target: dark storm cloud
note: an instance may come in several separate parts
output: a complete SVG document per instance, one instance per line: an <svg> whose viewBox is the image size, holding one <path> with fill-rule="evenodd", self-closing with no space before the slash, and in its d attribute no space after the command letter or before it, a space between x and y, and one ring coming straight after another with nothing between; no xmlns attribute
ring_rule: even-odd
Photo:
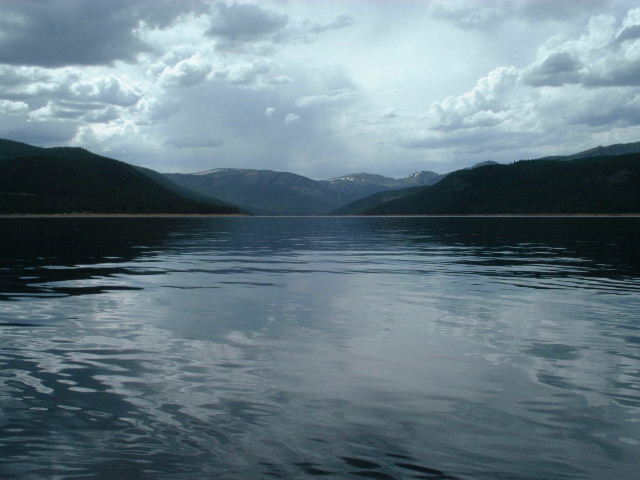
<svg viewBox="0 0 640 480"><path fill-rule="evenodd" d="M162 0L113 0L105 1L63 0L52 2L41 0L7 0L0 3L0 63L19 65L36 65L50 67L58 67L68 65L88 65L109 64L116 60L133 61L139 53L147 51L151 48L136 36L136 30L142 22L159 28L167 26L181 13L202 8L200 1Z"/></svg>
<svg viewBox="0 0 640 480"><path fill-rule="evenodd" d="M559 86L565 84L578 83L580 80L580 75L581 63L575 59L567 52L557 52L549 56L539 65L530 70L524 77L525 83L534 86Z"/></svg>
<svg viewBox="0 0 640 480"><path fill-rule="evenodd" d="M586 75L582 83L587 87L635 87L640 86L640 61L623 63L621 61L619 65L612 66L609 70L605 71L596 72Z"/></svg>
<svg viewBox="0 0 640 480"><path fill-rule="evenodd" d="M215 14L207 34L211 36L223 39L232 42L256 41L269 39L273 39L276 35L284 30L288 22L288 17L262 8L256 5L235 3L228 5L224 3L217 3L214 8Z"/></svg>
<svg viewBox="0 0 640 480"><path fill-rule="evenodd" d="M615 43L619 44L626 41L634 40L640 37L640 25L633 25L622 30L618 36Z"/></svg>
<svg viewBox="0 0 640 480"><path fill-rule="evenodd" d="M214 4L211 24L206 34L218 41L217 48L221 50L238 51L248 50L254 53L270 53L269 44L302 43L312 42L317 36L329 31L342 29L350 26L355 23L351 16L343 14L339 15L332 21L325 24L321 24L306 20L302 22L292 22L287 15L263 8L257 5L233 2L229 4L223 2Z"/></svg>

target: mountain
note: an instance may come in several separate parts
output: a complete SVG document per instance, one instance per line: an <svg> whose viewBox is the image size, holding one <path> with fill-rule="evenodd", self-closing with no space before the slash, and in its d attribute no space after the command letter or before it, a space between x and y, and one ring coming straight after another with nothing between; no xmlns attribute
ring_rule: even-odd
<svg viewBox="0 0 640 480"><path fill-rule="evenodd" d="M580 152L564 157L565 160L572 160L582 158L589 158L599 156L623 155L635 153L640 153L640 142L633 142L635 143L615 144L607 146L600 146Z"/></svg>
<svg viewBox="0 0 640 480"><path fill-rule="evenodd" d="M615 144L604 146L599 146L569 155L564 155L549 156L538 159L540 160L559 160L566 161L584 158L590 158L600 156L622 155L636 153L640 153L640 142L632 142L634 143Z"/></svg>
<svg viewBox="0 0 640 480"><path fill-rule="evenodd" d="M181 174L173 173L165 174L168 179L184 188L201 195L211 195L240 206L245 209L259 215L320 215L327 214L348 203L376 192L405 187L411 185L425 185L439 180L442 176L433 172L418 172L407 177L398 179L365 173L360 173L324 180L315 180L291 173L268 170L223 168L190 174Z"/></svg>
<svg viewBox="0 0 640 480"><path fill-rule="evenodd" d="M549 213L640 213L640 154L635 153L627 155L584 158L563 162L552 160L535 160L521 161L508 165L492 165L474 169L464 169L452 173L435 185L407 192L403 196L383 199L373 206L367 205L359 212L365 214L522 214Z"/></svg>
<svg viewBox="0 0 640 480"><path fill-rule="evenodd" d="M485 161L474 164L470 167L467 168L469 169L473 169L486 166L495 165L499 165L499 163L494 161Z"/></svg>
<svg viewBox="0 0 640 480"><path fill-rule="evenodd" d="M68 147L42 148L8 140L0 140L0 213L67 213L76 212L99 213L238 213L237 207L217 204L207 199L189 198L179 193L180 187L169 184L167 180L156 172L127 164L123 162L94 154L84 149Z"/></svg>
<svg viewBox="0 0 640 480"><path fill-rule="evenodd" d="M318 181L344 196L347 202L354 201L372 194L383 191L393 189L404 188L417 185L430 185L435 183L445 176L429 171L421 171L412 174L406 177L397 179L380 175L365 173L357 173Z"/></svg>
<svg viewBox="0 0 640 480"><path fill-rule="evenodd" d="M168 179L181 186L202 195L212 195L237 205L253 213L261 215L311 215L326 214L348 202L343 196L317 181L296 174L266 170L225 168L221 168L193 174L179 174L175 173L165 174Z"/></svg>
<svg viewBox="0 0 640 480"><path fill-rule="evenodd" d="M402 198L421 190L425 186L418 186L401 189L393 189L381 191L360 199L356 200L341 207L335 210L330 214L334 215L359 215L366 211L376 207L389 201Z"/></svg>

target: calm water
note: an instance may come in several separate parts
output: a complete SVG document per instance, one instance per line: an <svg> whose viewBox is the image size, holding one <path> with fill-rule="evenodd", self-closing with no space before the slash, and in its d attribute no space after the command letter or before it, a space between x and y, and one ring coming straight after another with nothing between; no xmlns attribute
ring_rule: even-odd
<svg viewBox="0 0 640 480"><path fill-rule="evenodd" d="M256 478L482 479L636 479L640 468L640 219L263 218L181 219L0 219L0 478L29 479L251 479Z"/></svg>

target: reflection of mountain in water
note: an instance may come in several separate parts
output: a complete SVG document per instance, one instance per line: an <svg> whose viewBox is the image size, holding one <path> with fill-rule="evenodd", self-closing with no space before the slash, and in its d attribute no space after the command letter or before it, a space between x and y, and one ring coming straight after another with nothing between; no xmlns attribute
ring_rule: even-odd
<svg viewBox="0 0 640 480"><path fill-rule="evenodd" d="M77 295L120 289L136 289L118 283L116 277L122 275L153 274L153 271L123 266L127 262L152 256L166 243L168 235L179 227L180 219L79 218L75 219L0 219L3 234L0 238L0 301L18 297L35 295L39 297ZM71 287L65 286L47 286L54 282L89 280L98 278L112 278L113 282L96 286Z"/></svg>
<svg viewBox="0 0 640 480"><path fill-rule="evenodd" d="M640 220L625 218L386 218L308 218L182 219L118 218L96 219L23 219L3 220L3 235L0 239L0 301L25 295L60 296L99 293L106 290L137 289L116 279L125 275L164 274L164 270L153 265L132 266L127 263L173 252L255 257L264 268L270 257L277 256L271 267L276 272L296 271L297 254L314 251L338 252L356 250L383 251L396 249L423 256L449 254L451 262L470 267L484 265L483 269L469 268L466 273L488 275L501 273L514 276L549 277L595 277L622 278L640 273ZM97 278L115 281L79 287L47 284ZM550 262L564 268L544 269ZM457 252L457 247L465 247L464 251Z"/></svg>
<svg viewBox="0 0 640 480"><path fill-rule="evenodd" d="M640 222L634 219L574 219L368 218L29 219L0 221L0 277L4 296L0 377L0 477L23 479L80 477L117 478L309 478L327 474L337 478L575 478L636 478L636 449L620 439L634 438L638 407L638 378L633 368L638 346L636 313ZM113 287L143 288L135 292L119 291L93 295Z"/></svg>
<svg viewBox="0 0 640 480"><path fill-rule="evenodd" d="M442 246L451 247L452 262L500 267L513 266L512 275L544 275L544 267L538 271L534 268L518 270L517 266L542 267L551 263L559 267L548 273L553 276L568 277L579 275L610 278L625 278L640 274L640 219L630 218L525 217L519 218L471 218L449 218L397 217L395 218L376 218L362 224L368 234L375 235L382 241L397 243L399 248L407 248L428 254L433 247ZM470 270L466 273L491 274L491 270ZM456 247L462 248L456 254Z"/></svg>

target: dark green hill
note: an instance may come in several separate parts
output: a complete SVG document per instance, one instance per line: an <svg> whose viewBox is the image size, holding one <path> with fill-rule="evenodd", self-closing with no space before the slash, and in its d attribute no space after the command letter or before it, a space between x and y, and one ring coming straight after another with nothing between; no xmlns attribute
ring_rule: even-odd
<svg viewBox="0 0 640 480"><path fill-rule="evenodd" d="M25 143L4 139L0 139L0 159L6 158L37 155L42 153L47 150L47 149L30 145Z"/></svg>
<svg viewBox="0 0 640 480"><path fill-rule="evenodd" d="M550 160L538 160L520 161L510 165L493 165L467 170L456 171L433 186L421 188L402 197L383 201L374 206L368 206L359 212L366 214L510 214L561 213L640 213L640 153L620 156L597 157L561 162Z"/></svg>
<svg viewBox="0 0 640 480"><path fill-rule="evenodd" d="M206 201L199 201L179 194L176 188L159 182L153 178L157 172L143 170L123 162L96 155L81 148L41 148L2 139L0 143L0 213L67 213L76 212L99 213L237 213L238 208L227 205L219 205Z"/></svg>
<svg viewBox="0 0 640 480"><path fill-rule="evenodd" d="M392 200L402 198L421 190L426 187L423 186L419 187L414 187L381 191L350 203L332 212L332 215L358 215L365 211Z"/></svg>

